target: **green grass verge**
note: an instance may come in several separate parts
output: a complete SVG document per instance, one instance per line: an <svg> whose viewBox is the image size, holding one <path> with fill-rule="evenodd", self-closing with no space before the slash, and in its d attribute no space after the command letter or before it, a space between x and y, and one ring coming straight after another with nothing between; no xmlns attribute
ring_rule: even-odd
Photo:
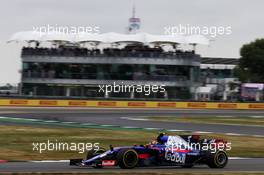
<svg viewBox="0 0 264 175"><path fill-rule="evenodd" d="M160 116L158 117L148 117L148 119L158 121L170 121L181 122L200 123L219 124L231 124L238 125L236 124L245 125L260 126L264 127L264 120L263 116L262 118L242 117L238 117L234 116L235 117L215 116L201 116L189 117L191 116L186 117L182 116L184 117L165 116Z"/></svg>
<svg viewBox="0 0 264 175"><path fill-rule="evenodd" d="M22 125L14 126L8 126L0 125L0 159L9 160L40 160L80 158L84 157L84 154L80 154L72 151L45 151L41 154L37 151L33 151L32 142L37 143L46 142L49 140L54 142L79 143L79 142L92 143L98 142L103 147L108 147L109 143L115 146L123 146L137 144L145 144L149 141L155 139L157 135L157 131L131 130L94 129L82 128L45 127L21 126ZM211 135L209 137L217 136L218 137L223 138L232 143L232 149L229 153L230 156L255 157L264 157L264 139L262 138L235 136ZM175 132L170 134L180 134Z"/></svg>

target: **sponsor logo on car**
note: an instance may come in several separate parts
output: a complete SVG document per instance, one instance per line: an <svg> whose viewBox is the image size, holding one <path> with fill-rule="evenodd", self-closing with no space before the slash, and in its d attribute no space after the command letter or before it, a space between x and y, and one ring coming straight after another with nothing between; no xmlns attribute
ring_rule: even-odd
<svg viewBox="0 0 264 175"><path fill-rule="evenodd" d="M115 160L103 160L102 163L103 166L114 166L115 164Z"/></svg>
<svg viewBox="0 0 264 175"><path fill-rule="evenodd" d="M187 154L182 154L175 152L176 153L167 152L166 150L165 154L165 158L166 160L178 163L182 163L183 164L185 163L186 155Z"/></svg>

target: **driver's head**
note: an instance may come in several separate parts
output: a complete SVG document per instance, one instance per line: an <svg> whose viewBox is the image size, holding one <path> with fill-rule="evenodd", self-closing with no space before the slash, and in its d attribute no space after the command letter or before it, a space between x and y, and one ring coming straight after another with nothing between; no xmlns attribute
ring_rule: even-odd
<svg viewBox="0 0 264 175"><path fill-rule="evenodd" d="M161 144L165 143L164 142L161 138L166 134L164 133L160 133L157 138L157 142Z"/></svg>
<svg viewBox="0 0 264 175"><path fill-rule="evenodd" d="M160 133L159 136L161 137L165 135L165 133Z"/></svg>

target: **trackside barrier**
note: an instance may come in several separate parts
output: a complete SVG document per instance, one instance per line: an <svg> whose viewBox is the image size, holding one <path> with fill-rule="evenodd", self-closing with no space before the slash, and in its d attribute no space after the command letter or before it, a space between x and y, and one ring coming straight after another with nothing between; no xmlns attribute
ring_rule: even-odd
<svg viewBox="0 0 264 175"><path fill-rule="evenodd" d="M31 99L0 99L0 106L11 106L34 107L87 107L91 107L126 108L174 108L205 109L245 109L260 110L264 110L264 103L243 103L209 102L169 102L147 101L108 101L100 100L96 101L90 100L59 100Z"/></svg>

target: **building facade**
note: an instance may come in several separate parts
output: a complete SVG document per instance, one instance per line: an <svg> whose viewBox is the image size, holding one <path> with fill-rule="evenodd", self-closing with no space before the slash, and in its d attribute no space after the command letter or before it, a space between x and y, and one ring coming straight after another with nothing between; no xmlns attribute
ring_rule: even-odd
<svg viewBox="0 0 264 175"><path fill-rule="evenodd" d="M194 89L200 85L200 56L192 52L183 51L167 52L161 50L161 48L150 48L146 46L133 46L129 45L121 49L111 48L106 48L102 50L96 49L91 49L76 47L67 47L63 46L56 48L50 48L24 47L21 54L23 67L22 68L21 92L23 95L77 97L92 98L96 97L109 98L152 98L175 99L190 99L193 95ZM107 94L99 91L99 85L111 85L115 83L125 85L151 85L164 86L166 91L162 93L152 93L146 96L144 93L130 92L111 93Z"/></svg>

